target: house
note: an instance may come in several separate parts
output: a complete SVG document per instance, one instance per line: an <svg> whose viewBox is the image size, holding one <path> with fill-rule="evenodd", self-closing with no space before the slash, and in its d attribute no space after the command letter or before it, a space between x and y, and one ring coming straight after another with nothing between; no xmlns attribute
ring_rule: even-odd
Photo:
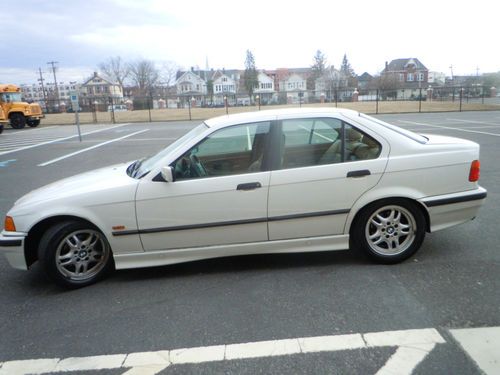
<svg viewBox="0 0 500 375"><path fill-rule="evenodd" d="M204 102L204 99L207 94L207 84L205 80L195 73L194 69L189 70L191 71L180 72L177 81L175 82L176 92L180 102L185 106L188 105L188 101L190 101L199 104Z"/></svg>
<svg viewBox="0 0 500 375"><path fill-rule="evenodd" d="M259 96L260 100L262 104L269 104L276 101L276 95L275 88L274 79L268 75L264 72L258 72L258 85L254 90L254 94Z"/></svg>
<svg viewBox="0 0 500 375"><path fill-rule="evenodd" d="M80 88L80 106L95 106L99 108L106 108L109 103L110 99L112 99L113 103L118 103L123 100L123 92L121 87L119 84L112 81L108 78L98 74L97 72L94 72L92 76L85 81Z"/></svg>
<svg viewBox="0 0 500 375"><path fill-rule="evenodd" d="M213 90L213 103L217 105L221 105L225 104L225 97L232 104L235 100L235 96L237 92L237 81L231 77L224 71L216 71L211 78Z"/></svg>
<svg viewBox="0 0 500 375"><path fill-rule="evenodd" d="M296 72L294 72L290 69L288 75L281 77L281 81L279 83L279 91L285 95L286 95L286 103L292 104L296 104L300 102L304 102L308 97L307 86L307 77Z"/></svg>
<svg viewBox="0 0 500 375"><path fill-rule="evenodd" d="M428 86L428 78L429 70L416 58L401 58L393 60L389 63L386 62L385 68L381 73L381 78L388 82L393 82L397 85L395 95L397 99L411 99L419 96L423 90L424 94Z"/></svg>

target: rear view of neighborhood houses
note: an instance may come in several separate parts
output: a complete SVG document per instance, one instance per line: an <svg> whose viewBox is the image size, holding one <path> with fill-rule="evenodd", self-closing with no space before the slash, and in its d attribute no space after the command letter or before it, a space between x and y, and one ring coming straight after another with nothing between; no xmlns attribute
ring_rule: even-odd
<svg viewBox="0 0 500 375"><path fill-rule="evenodd" d="M234 69L210 69L207 62L205 69L192 67L187 70L179 70L172 62L159 70L152 61L144 60L126 64L120 57L111 58L99 65L99 70L83 82L51 83L48 77L43 78L41 72L38 84L20 85L26 101L40 102L46 113L74 112L70 99L70 94L79 93L79 110L87 112L102 112L150 109L232 107L236 106L295 105L322 103L336 103L386 101L453 101L477 99L496 97L497 74L489 74L466 76L454 76L448 77L443 73L431 71L417 58L399 58L385 63L385 67L376 77L366 73L357 76L345 55L338 69L333 65L328 65L325 55L318 49L310 67L301 68L257 69L252 51L247 51L244 70Z"/></svg>

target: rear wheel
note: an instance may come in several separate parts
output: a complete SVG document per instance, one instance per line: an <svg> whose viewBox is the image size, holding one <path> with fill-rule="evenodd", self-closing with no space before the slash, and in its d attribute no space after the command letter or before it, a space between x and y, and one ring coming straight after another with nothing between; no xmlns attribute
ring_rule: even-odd
<svg viewBox="0 0 500 375"><path fill-rule="evenodd" d="M10 124L12 128L17 129L21 129L25 127L26 123L26 118L20 113L13 113L10 117Z"/></svg>
<svg viewBox="0 0 500 375"><path fill-rule="evenodd" d="M351 232L353 246L362 251L372 259L381 263L391 264L400 262L410 257L420 248L425 236L425 218L422 212L413 202L400 199L381 201L369 206L362 211L357 219Z"/></svg>
<svg viewBox="0 0 500 375"><path fill-rule="evenodd" d="M31 127L37 127L40 123L40 119L32 119L27 121L27 125Z"/></svg>
<svg viewBox="0 0 500 375"><path fill-rule="evenodd" d="M60 285L71 288L83 287L94 283L106 275L111 270L113 263L111 249L107 240L101 232L89 224L82 222L69 221L55 225L44 234L39 244L38 255L45 271L50 278Z"/></svg>

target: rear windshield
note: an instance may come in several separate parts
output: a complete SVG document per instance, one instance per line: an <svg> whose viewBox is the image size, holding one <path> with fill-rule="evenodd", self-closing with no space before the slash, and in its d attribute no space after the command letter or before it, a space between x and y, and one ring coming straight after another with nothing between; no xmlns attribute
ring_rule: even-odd
<svg viewBox="0 0 500 375"><path fill-rule="evenodd" d="M387 123L378 119L364 114L360 114L361 117L368 119L376 123L411 139L422 144L426 144L428 140L429 139L424 136L402 128L392 124Z"/></svg>

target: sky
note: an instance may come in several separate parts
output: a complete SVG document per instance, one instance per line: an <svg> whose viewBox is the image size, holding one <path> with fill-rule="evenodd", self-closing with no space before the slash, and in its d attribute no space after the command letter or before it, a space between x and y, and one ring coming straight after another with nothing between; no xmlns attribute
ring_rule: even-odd
<svg viewBox="0 0 500 375"><path fill-rule="evenodd" d="M99 64L116 55L129 62L145 59L153 60L159 67L166 63L174 63L182 69L209 67L215 69L244 69L246 49L253 52L258 69L309 67L317 50L321 50L326 56L328 64L339 68L345 53L356 74L364 73L377 74L384 68L385 62L400 58L418 58L429 70L451 74L451 65L454 75L478 74L500 71L500 3L496 0L453 1L445 0L394 1L390 0L303 0L299 1L255 0L251 1L229 0L193 0L181 1L159 0L24 0L20 3L8 0L0 0L2 35L0 39L0 83L36 83L39 67L48 81L53 81L48 61L57 61L57 81L82 81L96 71Z"/></svg>

